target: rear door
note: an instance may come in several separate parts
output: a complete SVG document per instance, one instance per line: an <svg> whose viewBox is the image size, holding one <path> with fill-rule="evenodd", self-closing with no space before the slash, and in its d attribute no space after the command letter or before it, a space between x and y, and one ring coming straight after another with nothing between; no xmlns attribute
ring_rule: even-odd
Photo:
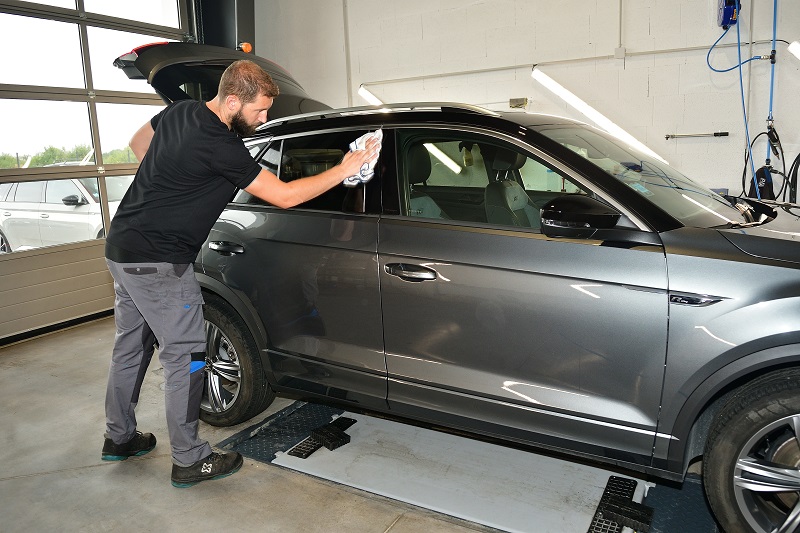
<svg viewBox="0 0 800 533"><path fill-rule="evenodd" d="M662 246L613 247L594 240L550 239L540 233L535 220L527 227L489 223L478 191L496 180L513 179L549 197L555 194L588 194L592 191L543 158L499 138L476 133L418 129L398 135L401 193L408 203L403 216L383 216L380 232L379 259L390 404L393 409L433 420L444 412L451 422L484 432L522 438L603 455L606 447L621 450L625 460L648 462L654 441L665 358L667 326L667 280ZM421 193L412 184L426 181L443 216L419 216L436 209L415 210L409 203ZM421 165L413 161L418 145L428 147L430 177L408 176ZM521 156L515 165L498 164L500 150L517 151ZM460 210L448 210L447 187L452 188L451 202L462 202ZM526 209L525 200L511 197L518 209Z"/></svg>
<svg viewBox="0 0 800 533"><path fill-rule="evenodd" d="M41 215L40 209L45 181L40 181L16 183L9 192L0 215L3 219L3 228L12 250L17 251L34 248L43 246L39 227Z"/></svg>
<svg viewBox="0 0 800 533"><path fill-rule="evenodd" d="M385 407L386 377L377 258L378 215L380 207L380 170L367 185L354 188L336 187L305 204L286 210L269 206L242 190L222 214L211 232L208 245L203 251L204 270L234 289L246 291L245 296L253 304L266 329L270 368L279 387L324 395L359 404ZM348 144L367 130L349 130L275 140L261 159L261 164L286 182L320 173L337 163L348 149Z"/></svg>

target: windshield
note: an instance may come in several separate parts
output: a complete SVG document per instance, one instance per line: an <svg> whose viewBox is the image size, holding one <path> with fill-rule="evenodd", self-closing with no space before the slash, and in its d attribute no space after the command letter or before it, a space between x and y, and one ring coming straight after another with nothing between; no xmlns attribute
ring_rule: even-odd
<svg viewBox="0 0 800 533"><path fill-rule="evenodd" d="M642 153L628 146L623 142L586 126L577 125L563 126L549 126L537 128L540 133L565 146L588 160L687 226L698 227L712 227L745 222L742 212L724 198L680 173L664 162Z"/></svg>

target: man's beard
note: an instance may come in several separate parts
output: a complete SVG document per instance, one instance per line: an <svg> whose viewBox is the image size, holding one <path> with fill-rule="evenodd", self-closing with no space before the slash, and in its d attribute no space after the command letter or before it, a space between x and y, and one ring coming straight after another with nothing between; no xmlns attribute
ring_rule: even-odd
<svg viewBox="0 0 800 533"><path fill-rule="evenodd" d="M257 125L251 125L246 122L240 111L236 112L231 119L231 128L235 133L241 137L248 137L253 135L256 131Z"/></svg>

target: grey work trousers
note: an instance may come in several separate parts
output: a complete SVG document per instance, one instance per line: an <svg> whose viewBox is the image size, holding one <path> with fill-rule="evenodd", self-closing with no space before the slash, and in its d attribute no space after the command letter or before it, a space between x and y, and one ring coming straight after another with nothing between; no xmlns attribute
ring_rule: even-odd
<svg viewBox="0 0 800 533"><path fill-rule="evenodd" d="M116 335L110 367L105 405L106 413L106 436L118 444L128 442L137 429L135 410L146 371L154 351L154 342L158 341L160 362L164 370L166 415L173 461L180 466L188 466L208 456L212 451L209 443L198 438L199 414L203 388L206 343L202 307L203 301L200 288L191 265L175 265L168 263L116 263L107 259L108 268L114 278Z"/></svg>

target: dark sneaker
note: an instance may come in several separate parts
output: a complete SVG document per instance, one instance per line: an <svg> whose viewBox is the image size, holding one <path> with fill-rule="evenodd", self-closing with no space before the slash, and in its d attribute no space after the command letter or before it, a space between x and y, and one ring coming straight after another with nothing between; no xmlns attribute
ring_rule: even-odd
<svg viewBox="0 0 800 533"><path fill-rule="evenodd" d="M212 452L209 456L189 466L183 467L173 464L171 480L173 486L180 488L185 488L190 487L202 481L222 478L230 475L238 471L241 467L243 463L243 458L238 452L234 452L223 454Z"/></svg>
<svg viewBox="0 0 800 533"><path fill-rule="evenodd" d="M121 461L133 456L140 456L145 454L152 450L156 445L156 439L154 435L150 433L142 433L137 431L131 439L127 443L121 444L116 444L109 438L105 438L104 445L102 451L102 460L111 461Z"/></svg>

